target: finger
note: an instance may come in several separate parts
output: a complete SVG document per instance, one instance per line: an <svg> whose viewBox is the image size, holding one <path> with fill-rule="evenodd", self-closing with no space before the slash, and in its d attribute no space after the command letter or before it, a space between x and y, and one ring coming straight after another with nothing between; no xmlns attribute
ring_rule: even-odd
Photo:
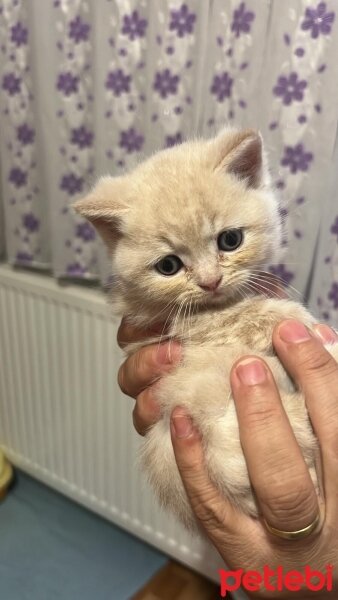
<svg viewBox="0 0 338 600"><path fill-rule="evenodd" d="M118 382L122 392L134 398L136 398L143 390L178 363L181 357L181 347L179 343L174 341L167 342L169 343L146 346L128 357L121 366L118 373Z"/></svg>
<svg viewBox="0 0 338 600"><path fill-rule="evenodd" d="M231 373L231 384L238 418L241 442L251 481L264 517L271 526L284 531L296 531L308 526L318 516L318 505L317 496L307 467L283 406L271 372L265 363L256 357L248 356L236 362Z"/></svg>
<svg viewBox="0 0 338 600"><path fill-rule="evenodd" d="M320 444L323 459L324 477L324 483L326 491L332 485L332 490L337 488L338 468L338 366L336 361L324 347L320 340L299 322L292 320L288 320L281 323L274 331L273 340L274 346L283 364L295 382L304 393L311 421ZM323 336L327 335L327 330L320 325L319 330Z"/></svg>
<svg viewBox="0 0 338 600"><path fill-rule="evenodd" d="M314 330L316 334L321 340L324 344L337 344L338 340L338 336L337 334L332 328L325 324L315 324L314 326Z"/></svg>
<svg viewBox="0 0 338 600"><path fill-rule="evenodd" d="M164 333L164 328L163 324L155 324L148 328L141 329L127 322L127 321L124 317L120 324L117 334L117 341L119 346L123 348L130 343L144 340L155 335Z"/></svg>
<svg viewBox="0 0 338 600"><path fill-rule="evenodd" d="M160 416L160 407L156 399L156 383L152 386L147 388L138 395L133 412L133 421L135 429L140 435L144 436L149 428L150 427L157 422Z"/></svg>
<svg viewBox="0 0 338 600"><path fill-rule="evenodd" d="M223 547L227 541L241 538L242 531L247 530L247 522L251 522L249 518L241 514L231 505L229 501L222 497L209 478L204 461L202 444L200 436L191 420L182 407L176 407L171 416L171 433L173 447L178 468L188 497L195 514L210 536L216 539L221 535Z"/></svg>

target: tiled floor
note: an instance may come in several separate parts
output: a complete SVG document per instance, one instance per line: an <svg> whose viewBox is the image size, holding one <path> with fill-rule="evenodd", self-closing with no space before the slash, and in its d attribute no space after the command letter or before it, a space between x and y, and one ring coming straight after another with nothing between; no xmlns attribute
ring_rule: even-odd
<svg viewBox="0 0 338 600"><path fill-rule="evenodd" d="M129 600L168 560L166 556L95 515L23 474L19 473L16 484L7 497L0 505L0 600Z"/></svg>

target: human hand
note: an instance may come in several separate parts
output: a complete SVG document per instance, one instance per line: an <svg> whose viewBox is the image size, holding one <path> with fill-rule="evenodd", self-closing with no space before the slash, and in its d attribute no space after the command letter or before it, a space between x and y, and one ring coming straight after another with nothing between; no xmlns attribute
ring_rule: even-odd
<svg viewBox="0 0 338 600"><path fill-rule="evenodd" d="M265 563L273 570L280 564L285 570L302 569L306 564L325 573L326 564L338 564L338 447L338 366L316 337L298 342L285 342L282 338L283 326L290 330L290 321L276 327L273 338L275 348L283 364L305 395L310 416L321 447L325 496L325 518L322 529L304 540L285 541L269 534L263 523L240 514L234 507L221 496L208 478L199 436L188 416L178 407L172 413L172 441L179 470L195 514L207 534L230 568L261 571ZM269 369L265 365L266 381L253 385L242 384L238 376L243 358L233 366L231 380L238 416L242 444L252 483L266 521L280 530L298 530L312 522L318 512L318 500L303 459L280 401L279 395ZM156 389L147 386L170 366L154 367L156 347L143 348L136 364L130 361L122 370L127 393L138 398L134 411L134 422L138 431L144 435L147 428L159 418L156 403ZM328 326L319 325L315 328L324 341L331 342L337 337ZM120 341L134 339L135 332L122 326L120 332ZM274 592L274 597L284 598L294 597L290 591L280 595ZM263 590L251 597L263 598L268 597ZM308 598L309 590L298 593L298 598ZM322 593L318 598L332 597L331 592ZM324 499L319 501L323 509Z"/></svg>
<svg viewBox="0 0 338 600"><path fill-rule="evenodd" d="M283 531L297 531L315 521L320 506L323 516L322 528L302 540L283 540L269 533L262 520L254 520L238 512L218 491L209 479L205 464L200 436L190 419L179 406L173 410L171 421L172 441L178 467L193 510L202 527L230 568L262 572L264 564L274 570L281 565L285 571L293 570L304 571L304 565L326 574L326 565L338 565L338 365L322 345L320 338L311 334L296 321L284 321L274 330L273 343L279 358L293 379L304 393L309 414L320 445L325 496L318 499L303 458L284 410L272 375L265 363L256 357L241 358L232 368L231 382L238 418L241 441L251 481L264 518L269 525ZM259 590L251 598L294 598L292 590L270 594L265 590ZM324 325L317 325L316 332L326 341L331 342L338 337L331 329ZM338 574L334 573L333 592L321 591L315 598L334 598L338 589ZM303 587L296 597L307 600L311 592Z"/></svg>

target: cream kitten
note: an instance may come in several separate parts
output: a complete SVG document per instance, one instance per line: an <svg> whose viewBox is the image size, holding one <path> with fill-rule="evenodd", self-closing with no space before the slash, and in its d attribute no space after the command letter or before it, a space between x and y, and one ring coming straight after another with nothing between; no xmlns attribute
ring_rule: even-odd
<svg viewBox="0 0 338 600"><path fill-rule="evenodd" d="M275 376L285 408L313 480L316 484L315 462L316 442L301 393L295 387L274 353L271 340L274 326L284 318L296 318L311 328L315 320L304 307L290 300L268 298L253 291L253 282L266 264L276 259L281 246L281 228L277 202L270 181L260 135L252 130L227 129L214 139L190 141L157 153L125 176L102 178L88 197L75 203L75 209L93 223L108 246L117 283L113 290L115 311L141 327L156 322L170 323L169 337L181 339L183 346L183 358L180 365L163 379L159 391L163 418L148 431L142 451L143 463L159 499L189 527L194 526L194 519L176 466L170 437L169 422L171 412L176 405L186 407L203 436L207 466L211 478L222 493L246 513L255 516L259 510L254 499L240 442L236 414L229 383L229 372L235 360L245 354L255 354L264 358ZM328 349L338 358L338 344ZM126 350L132 352L135 344Z"/></svg>

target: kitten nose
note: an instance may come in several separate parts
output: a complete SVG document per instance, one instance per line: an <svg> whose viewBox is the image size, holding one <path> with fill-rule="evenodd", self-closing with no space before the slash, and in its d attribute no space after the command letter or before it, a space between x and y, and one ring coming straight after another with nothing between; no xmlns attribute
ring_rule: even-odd
<svg viewBox="0 0 338 600"><path fill-rule="evenodd" d="M217 279L201 283L198 283L199 287L205 291L214 291L217 289L221 282L222 278L222 276Z"/></svg>

